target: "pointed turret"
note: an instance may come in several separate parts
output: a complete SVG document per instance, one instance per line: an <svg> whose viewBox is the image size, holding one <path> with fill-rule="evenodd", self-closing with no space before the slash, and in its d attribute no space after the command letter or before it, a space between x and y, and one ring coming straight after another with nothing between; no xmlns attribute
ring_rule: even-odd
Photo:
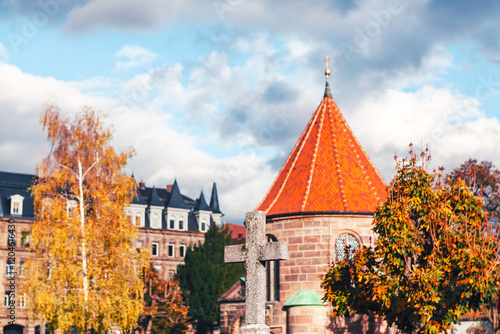
<svg viewBox="0 0 500 334"><path fill-rule="evenodd" d="M153 186L152 190L151 188L151 193L149 197L147 202L148 206L163 206L163 202L160 199L156 190L155 186Z"/></svg>
<svg viewBox="0 0 500 334"><path fill-rule="evenodd" d="M329 83L330 69L325 69L326 85L324 97L293 149L268 192L256 210L266 211L268 216L298 213L324 213L328 212L373 213L379 201L386 198L386 184L370 160L348 125L332 98Z"/></svg>
<svg viewBox="0 0 500 334"><path fill-rule="evenodd" d="M211 209L208 205L205 199L203 191L201 191L200 197L197 199L196 204L194 210L194 215L200 232L206 232L209 227L210 227L211 219Z"/></svg>
<svg viewBox="0 0 500 334"><path fill-rule="evenodd" d="M148 201L148 199L143 196L140 191L140 188L137 188L136 193L132 200L132 204L146 204Z"/></svg>
<svg viewBox="0 0 500 334"><path fill-rule="evenodd" d="M185 202L180 192L179 187L176 180L174 180L174 183L171 189L169 198L166 202L165 207L177 208L184 209L189 209L189 207Z"/></svg>
<svg viewBox="0 0 500 334"><path fill-rule="evenodd" d="M218 194L216 184L214 181L213 185L210 202L210 207L213 213L221 213L219 205Z"/></svg>
<svg viewBox="0 0 500 334"><path fill-rule="evenodd" d="M202 190L200 196L198 199L195 206L194 210L197 211L201 210L206 211L211 211L211 209L208 205L205 199L203 191Z"/></svg>

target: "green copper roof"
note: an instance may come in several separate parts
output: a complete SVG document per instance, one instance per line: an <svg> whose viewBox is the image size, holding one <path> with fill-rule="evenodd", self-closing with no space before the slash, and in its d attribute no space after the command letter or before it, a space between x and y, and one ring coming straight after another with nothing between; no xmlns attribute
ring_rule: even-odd
<svg viewBox="0 0 500 334"><path fill-rule="evenodd" d="M325 306L326 304L321 299L320 294L312 290L304 289L297 292L283 304L288 307L295 306L308 305L315 306Z"/></svg>

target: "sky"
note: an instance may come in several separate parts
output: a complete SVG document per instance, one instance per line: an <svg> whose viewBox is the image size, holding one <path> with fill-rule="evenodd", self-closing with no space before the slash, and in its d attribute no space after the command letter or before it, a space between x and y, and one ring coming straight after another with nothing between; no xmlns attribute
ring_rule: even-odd
<svg viewBox="0 0 500 334"><path fill-rule="evenodd" d="M406 157L411 142L419 149L428 145L432 156L431 168L442 166L449 170L470 159L491 161L500 169L500 2L495 0L472 1L456 0L77 0L0 0L0 171L34 173L37 165L51 149L39 121L46 106L54 105L70 116L87 107L102 111L113 130L112 145L118 149L133 147L136 153L125 168L148 186L164 187L177 179L182 193L196 199L202 190L209 199L212 183L217 183L221 208L228 222L243 223L245 212L251 211L260 203L304 128L323 97L325 81L324 72L326 54L330 59L332 96L353 131L386 182L390 182L395 172L394 156Z"/></svg>

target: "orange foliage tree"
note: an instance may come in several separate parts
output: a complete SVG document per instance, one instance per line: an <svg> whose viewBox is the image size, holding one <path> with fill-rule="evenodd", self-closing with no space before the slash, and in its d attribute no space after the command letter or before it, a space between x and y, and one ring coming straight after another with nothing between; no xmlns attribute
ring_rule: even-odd
<svg viewBox="0 0 500 334"><path fill-rule="evenodd" d="M458 167L452 170L447 181L449 183L464 181L474 194L480 197L483 203L483 209L489 217L491 222L495 224L499 224L500 212L500 172L490 161L483 161L479 164L476 159L469 159ZM487 315L492 325L494 333L500 333L500 272L498 272L497 285L497 294L490 299L486 300L483 309Z"/></svg>
<svg viewBox="0 0 500 334"><path fill-rule="evenodd" d="M64 332L68 330L104 332L114 326L127 330L133 328L142 310L143 283L141 278L142 268L148 264L148 253L136 250L135 245L139 229L132 224L125 211L132 199L135 189L135 180L124 172L124 165L134 152L130 149L118 154L110 144L111 131L103 125L100 115L88 107L73 118L65 117L57 107L48 106L42 116L41 122L51 144L51 151L37 169L38 180L31 188L35 209L35 221L32 226L32 248L34 255L27 263L29 273L22 288L29 297L30 317L43 319L52 327Z"/></svg>
<svg viewBox="0 0 500 334"><path fill-rule="evenodd" d="M325 290L324 300L333 305L333 315L347 315L351 312L362 314L374 313L385 318L389 325L395 325L402 333L443 333L449 330L463 312L473 309L478 309L483 301L494 294L497 267L498 239L482 208L482 203L463 182L442 184L438 172L428 173L411 150L411 159L398 162L396 175L390 185L387 202L379 206L374 216L373 228L378 237L374 248L362 248L353 257L332 265L323 278L322 285ZM427 160L425 151L422 155L422 162Z"/></svg>
<svg viewBox="0 0 500 334"><path fill-rule="evenodd" d="M166 281L159 276L154 267L150 266L149 270L145 270L144 279L144 312L139 321L140 330L142 334L158 333L177 334L187 333L188 325L188 308L184 303L181 290L178 282L174 280Z"/></svg>

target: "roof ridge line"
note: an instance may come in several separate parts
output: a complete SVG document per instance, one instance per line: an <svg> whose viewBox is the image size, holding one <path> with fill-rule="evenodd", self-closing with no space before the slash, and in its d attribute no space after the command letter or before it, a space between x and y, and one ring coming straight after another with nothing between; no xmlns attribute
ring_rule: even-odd
<svg viewBox="0 0 500 334"><path fill-rule="evenodd" d="M312 156L312 159L311 166L306 184L306 189L304 195L303 202L301 206L301 210L302 212L305 208L308 198L310 190L312 178L314 173L314 170L316 162L317 152L319 148L319 142L321 137L324 120L324 113L327 106L326 102L321 108L320 117L320 123L318 127L318 132L316 136L315 144L314 149Z"/></svg>
<svg viewBox="0 0 500 334"><path fill-rule="evenodd" d="M334 123L332 112L329 112L330 124L330 129L332 136L332 144L334 152L335 165L336 169L337 179L339 186L340 193L342 200L342 204L346 212L347 210L348 212L348 206L347 199L345 195L343 183L342 176L340 172L340 166L338 157L338 153L336 139L335 131L333 129L333 121ZM333 104L332 105L332 109L338 112L338 108L334 101L332 100Z"/></svg>
<svg viewBox="0 0 500 334"><path fill-rule="evenodd" d="M270 210L280 196L285 185L289 177L302 150L313 127L312 126L317 118L319 113L315 112L313 116L310 120L306 127L306 130L302 133L304 134L299 140L294 147L291 152L284 164L278 175L280 175L281 171L285 168L297 146L300 144L299 151L295 155L294 160L290 168L286 174L285 180L281 183L280 188L272 203L267 207L266 212ZM268 191L268 193L273 189L274 185L277 181L277 177ZM258 207L263 203L268 194L266 195L261 203Z"/></svg>
<svg viewBox="0 0 500 334"><path fill-rule="evenodd" d="M365 167L362 163L360 156L355 147L352 143L351 143L353 139L354 141L360 149L362 154L365 156L368 162L371 166L372 168L383 181L383 179L377 169L376 169L368 155L366 153L361 145L348 125L345 119L343 119L343 121L345 128L349 131L350 135L349 142L350 142L354 152L356 153L356 157L359 164L362 170L368 185L373 192L377 201L380 201L380 198L367 172Z"/></svg>

